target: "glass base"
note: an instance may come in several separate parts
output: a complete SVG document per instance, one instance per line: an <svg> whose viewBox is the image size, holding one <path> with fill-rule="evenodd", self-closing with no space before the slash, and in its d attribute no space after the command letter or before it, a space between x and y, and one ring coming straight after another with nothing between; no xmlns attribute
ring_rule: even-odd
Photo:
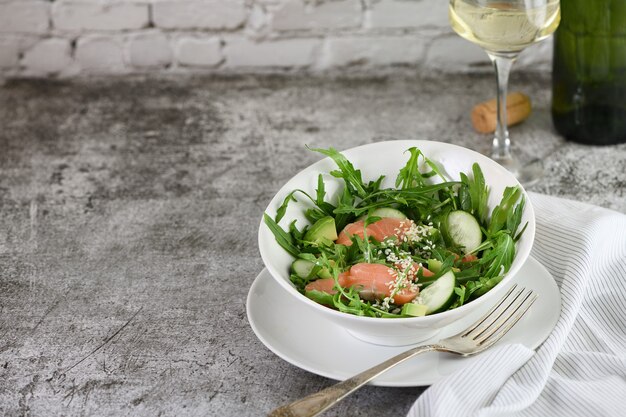
<svg viewBox="0 0 626 417"><path fill-rule="evenodd" d="M506 157L499 157L496 155L492 155L491 158L512 173L521 184L525 187L529 187L537 183L542 178L544 173L543 162L539 159L534 159L525 164L521 164L518 160L510 156Z"/></svg>

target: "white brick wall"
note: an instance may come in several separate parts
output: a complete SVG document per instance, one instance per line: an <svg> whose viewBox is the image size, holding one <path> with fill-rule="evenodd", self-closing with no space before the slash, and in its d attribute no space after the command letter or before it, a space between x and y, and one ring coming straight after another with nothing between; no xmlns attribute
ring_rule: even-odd
<svg viewBox="0 0 626 417"><path fill-rule="evenodd" d="M372 5L367 24L368 27L375 28L429 28L447 29L449 25L448 18L448 0L442 0L428 1L398 0L383 0Z"/></svg>
<svg viewBox="0 0 626 417"><path fill-rule="evenodd" d="M353 37L331 38L326 41L323 58L320 63L323 69L346 66L363 65L375 65L414 64L420 62L424 57L426 44L422 39L414 37L396 36L392 37L384 36L376 37Z"/></svg>
<svg viewBox="0 0 626 417"><path fill-rule="evenodd" d="M23 63L27 72L33 75L46 75L58 73L69 67L72 63L71 52L71 45L69 40L60 38L47 38L39 42L25 52L23 58Z"/></svg>
<svg viewBox="0 0 626 417"><path fill-rule="evenodd" d="M132 35L129 41L129 59L130 63L133 67L144 68L163 68L172 64L172 53L170 44L168 38L163 34L159 32L144 33Z"/></svg>
<svg viewBox="0 0 626 417"><path fill-rule="evenodd" d="M233 29L243 25L246 19L247 11L243 0L157 0L152 3L152 18L155 26L165 29Z"/></svg>
<svg viewBox="0 0 626 417"><path fill-rule="evenodd" d="M0 77L23 76L70 76L94 73L105 74L201 71L220 72L265 70L298 70L317 71L338 68L373 68L394 65L407 65L427 71L440 70L451 72L489 70L489 62L481 50L453 33L449 27L446 0L54 0L0 0ZM546 41L521 56L517 66L547 71L551 56L551 41Z"/></svg>
<svg viewBox="0 0 626 417"><path fill-rule="evenodd" d="M278 31L295 31L315 29L356 29L361 26L362 16L362 6L360 0L342 0L323 3L315 6L311 3L306 3L301 0L288 0L278 6L272 14L272 28Z"/></svg>
<svg viewBox="0 0 626 417"><path fill-rule="evenodd" d="M102 3L94 1L82 0L78 1L70 0L68 1L63 0L53 3L52 14L52 19L54 27L60 30L71 31L91 30L114 31L118 31L130 29L139 29L148 26L149 22L149 7L147 4L125 3Z"/></svg>
<svg viewBox="0 0 626 417"><path fill-rule="evenodd" d="M226 44L224 48L224 54L226 59L225 63L227 67L242 67L246 68L261 67L296 67L303 68L313 65L321 43L320 39L290 39L274 40L262 42L257 42L241 37L226 39Z"/></svg>
<svg viewBox="0 0 626 417"><path fill-rule="evenodd" d="M47 32L49 28L49 3L42 0L23 0L4 3L0 3L0 33L30 33L43 34Z"/></svg>
<svg viewBox="0 0 626 417"><path fill-rule="evenodd" d="M17 67L19 63L19 55L20 51L18 39L16 38L5 38L0 40L0 69L8 69Z"/></svg>
<svg viewBox="0 0 626 417"><path fill-rule="evenodd" d="M122 72L125 68L125 63L123 51L123 44L122 40L116 37L101 35L87 35L78 40L75 50L75 59L81 69L87 72L102 73L117 73Z"/></svg>
<svg viewBox="0 0 626 417"><path fill-rule="evenodd" d="M213 67L219 64L223 59L221 48L221 40L216 37L192 37L187 36L179 38L175 46L176 54L176 59L179 64L183 66L208 67Z"/></svg>

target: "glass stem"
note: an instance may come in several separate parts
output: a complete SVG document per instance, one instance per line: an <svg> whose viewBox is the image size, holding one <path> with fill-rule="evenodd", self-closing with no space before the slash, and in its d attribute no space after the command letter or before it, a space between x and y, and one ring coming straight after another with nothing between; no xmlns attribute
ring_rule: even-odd
<svg viewBox="0 0 626 417"><path fill-rule="evenodd" d="M495 134L492 145L492 158L498 160L507 159L511 159L510 142L507 124L507 114L506 103L508 91L508 85L509 73L516 56L511 56L495 55L489 54L490 59L492 60L497 77L497 124Z"/></svg>

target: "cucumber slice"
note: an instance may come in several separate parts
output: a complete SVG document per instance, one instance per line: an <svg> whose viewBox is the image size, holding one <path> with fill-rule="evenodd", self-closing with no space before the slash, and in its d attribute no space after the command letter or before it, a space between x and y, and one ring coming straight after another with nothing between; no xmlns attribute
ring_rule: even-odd
<svg viewBox="0 0 626 417"><path fill-rule="evenodd" d="M338 237L337 235L335 221L333 217L327 216L316 221L307 232L305 235L304 240L314 242L319 242L325 240L335 241Z"/></svg>
<svg viewBox="0 0 626 417"><path fill-rule="evenodd" d="M332 275L326 267L321 267L315 268L315 263L302 259L296 259L292 264L291 269L295 274L304 279L310 279L315 276L322 278L332 278ZM331 260L330 262L334 267L334 261Z"/></svg>
<svg viewBox="0 0 626 417"><path fill-rule="evenodd" d="M296 259L291 266L292 271L301 278L306 279L310 278L312 274L313 270L315 266L315 263L302 259Z"/></svg>
<svg viewBox="0 0 626 417"><path fill-rule="evenodd" d="M392 208L379 208L372 211L371 216L386 218L407 219L407 216L399 210ZM364 220L368 215L364 215L357 220Z"/></svg>
<svg viewBox="0 0 626 417"><path fill-rule="evenodd" d="M454 274L452 271L448 271L427 287L421 291L419 297L420 303L427 306L426 315L436 313L445 310L453 302L455 293L454 290L456 283L456 279Z"/></svg>
<svg viewBox="0 0 626 417"><path fill-rule="evenodd" d="M482 243L482 232L479 224L472 214L460 210L449 212L446 221L446 227L448 235L453 244L462 247L464 254L470 253Z"/></svg>
<svg viewBox="0 0 626 417"><path fill-rule="evenodd" d="M401 313L402 315L418 317L419 316L423 316L425 315L427 310L428 310L428 306L421 304L408 303L403 305Z"/></svg>
<svg viewBox="0 0 626 417"><path fill-rule="evenodd" d="M387 218L406 219L407 217L405 214L398 210L393 208L378 208L373 211L371 215L379 217Z"/></svg>

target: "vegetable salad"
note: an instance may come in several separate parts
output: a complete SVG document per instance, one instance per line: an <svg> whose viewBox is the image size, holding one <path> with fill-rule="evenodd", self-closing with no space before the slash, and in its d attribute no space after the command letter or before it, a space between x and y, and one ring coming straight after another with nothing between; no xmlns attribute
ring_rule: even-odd
<svg viewBox="0 0 626 417"><path fill-rule="evenodd" d="M506 188L499 204L489 213L487 204L489 191L479 164L473 164L471 173L460 173L460 181L452 181L417 148L408 148L409 160L398 174L393 188L382 188L384 176L365 182L360 171L338 151L330 149L311 149L331 158L338 167L329 174L345 183L338 198L331 202L326 193L323 175L319 174L315 196L298 189L289 192L274 217L264 214L264 220L281 246L295 258L290 271L290 280L300 292L316 302L348 314L384 318L412 317L433 314L458 307L485 294L501 281L515 259L516 243L524 231L521 221L525 202L519 186ZM298 204L300 198L309 199L315 206L304 211L311 224L302 226L293 221L285 231L279 224L290 204Z"/></svg>

